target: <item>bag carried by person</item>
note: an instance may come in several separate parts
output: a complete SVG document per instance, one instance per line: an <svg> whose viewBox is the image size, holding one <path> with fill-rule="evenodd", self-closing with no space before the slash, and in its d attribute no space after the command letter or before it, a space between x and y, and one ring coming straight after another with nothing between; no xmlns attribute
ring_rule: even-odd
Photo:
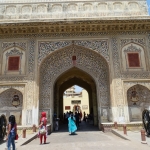
<svg viewBox="0 0 150 150"><path fill-rule="evenodd" d="M46 134L46 130L44 126L43 127L39 129L40 134Z"/></svg>
<svg viewBox="0 0 150 150"><path fill-rule="evenodd" d="M16 134L15 139L16 140L18 140L18 134Z"/></svg>

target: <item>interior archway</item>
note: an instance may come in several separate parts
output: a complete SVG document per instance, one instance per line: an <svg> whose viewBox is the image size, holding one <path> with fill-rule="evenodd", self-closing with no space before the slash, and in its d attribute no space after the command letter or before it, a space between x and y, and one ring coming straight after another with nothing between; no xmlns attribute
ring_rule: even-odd
<svg viewBox="0 0 150 150"><path fill-rule="evenodd" d="M84 88L88 92L89 96L89 109L91 114L93 114L94 118L94 125L98 125L98 121L97 100L96 85L94 81L91 76L86 73L83 71L75 67L73 67L67 71L62 75L58 78L55 84L54 97L54 111L61 119L63 116L63 94L65 90L72 86L76 84L77 85ZM95 96L96 94L96 98Z"/></svg>

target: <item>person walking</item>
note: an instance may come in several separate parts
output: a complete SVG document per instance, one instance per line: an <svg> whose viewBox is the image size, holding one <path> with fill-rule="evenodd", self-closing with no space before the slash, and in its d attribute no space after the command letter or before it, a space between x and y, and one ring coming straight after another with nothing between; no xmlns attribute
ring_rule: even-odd
<svg viewBox="0 0 150 150"><path fill-rule="evenodd" d="M76 121L74 115L73 117L73 113L71 113L70 117L68 119L68 126L69 132L71 135L75 134L75 132L77 129L75 122Z"/></svg>
<svg viewBox="0 0 150 150"><path fill-rule="evenodd" d="M84 110L83 117L83 121L86 122L86 114Z"/></svg>
<svg viewBox="0 0 150 150"><path fill-rule="evenodd" d="M16 120L14 115L11 115L9 118L8 131L6 139L7 141L7 146L8 150L11 150L11 143L12 145L13 150L15 150L15 137L17 133L17 127Z"/></svg>
<svg viewBox="0 0 150 150"><path fill-rule="evenodd" d="M47 130L47 125L46 127L47 123L46 112L42 112L41 115L40 123L39 127L39 131L40 143L41 146L43 137L44 135L44 144L46 144Z"/></svg>

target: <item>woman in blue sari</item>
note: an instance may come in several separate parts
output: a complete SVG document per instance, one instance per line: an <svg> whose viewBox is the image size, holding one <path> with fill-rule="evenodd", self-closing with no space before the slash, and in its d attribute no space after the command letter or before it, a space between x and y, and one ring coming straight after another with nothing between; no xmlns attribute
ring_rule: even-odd
<svg viewBox="0 0 150 150"><path fill-rule="evenodd" d="M74 115L73 117L73 113L71 113L70 117L68 119L68 123L69 133L71 134L75 134L75 132L77 129L75 122L76 121Z"/></svg>

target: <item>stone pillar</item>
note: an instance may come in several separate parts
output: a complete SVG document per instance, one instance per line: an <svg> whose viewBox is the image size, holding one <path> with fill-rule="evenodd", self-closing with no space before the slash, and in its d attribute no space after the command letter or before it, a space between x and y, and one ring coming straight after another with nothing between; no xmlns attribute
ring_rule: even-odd
<svg viewBox="0 0 150 150"><path fill-rule="evenodd" d="M127 94L125 91L124 93L123 82L121 79L114 79L113 81L112 96L113 100L112 104L113 120L114 121L120 122L122 119L122 122L129 122L129 116L128 105L127 107L125 101Z"/></svg>
<svg viewBox="0 0 150 150"><path fill-rule="evenodd" d="M97 102L96 93L94 89L92 92L93 106L93 113L94 125L96 126L98 123L98 116L97 107L98 109L97 105Z"/></svg>

